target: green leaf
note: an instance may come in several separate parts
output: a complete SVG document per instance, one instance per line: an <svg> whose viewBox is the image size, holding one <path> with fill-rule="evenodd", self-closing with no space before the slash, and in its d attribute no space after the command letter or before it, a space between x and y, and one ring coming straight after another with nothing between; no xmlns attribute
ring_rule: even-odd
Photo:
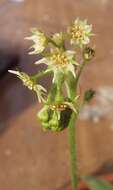
<svg viewBox="0 0 113 190"><path fill-rule="evenodd" d="M83 180L87 183L90 188L90 190L113 190L113 186L109 183L108 182L101 179L96 179L98 178L87 176L89 177L83 177Z"/></svg>

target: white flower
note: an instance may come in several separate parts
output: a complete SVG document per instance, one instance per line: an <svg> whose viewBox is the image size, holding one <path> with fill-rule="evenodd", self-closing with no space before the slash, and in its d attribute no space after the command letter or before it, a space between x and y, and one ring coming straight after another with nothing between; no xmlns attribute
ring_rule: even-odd
<svg viewBox="0 0 113 190"><path fill-rule="evenodd" d="M45 101L45 100L44 96L45 98L46 89L42 86L38 84L34 83L34 82L30 77L30 76L23 72L16 71L12 70L9 70L7 71L13 74L17 75L17 77L21 79L23 83L24 86L28 87L28 89L35 91L37 95L39 102Z"/></svg>
<svg viewBox="0 0 113 190"><path fill-rule="evenodd" d="M35 49L31 52L28 53L30 54L38 54L42 52L44 51L42 50L44 50L47 43L47 41L46 37L43 32L40 32L42 31L35 29L37 28L34 28L31 30L32 34L30 37L27 37L24 39L31 40L35 43L31 46L30 50L31 49Z"/></svg>
<svg viewBox="0 0 113 190"><path fill-rule="evenodd" d="M80 65L76 62L75 57L75 52L73 51L68 50L66 51L61 50L56 48L57 49L52 50L51 53L47 56L41 59L34 64L40 64L44 63L44 64L48 65L48 70L52 70L54 73L53 83L55 81L57 73L60 72L64 73L64 74L69 71L73 74L74 77L76 77L74 64L75 65L77 66Z"/></svg>
<svg viewBox="0 0 113 190"><path fill-rule="evenodd" d="M90 41L90 36L95 35L91 32L92 30L92 25L88 25L87 22L87 20L82 21L78 18L71 24L73 25L69 26L68 31L69 36L71 40L71 44L79 45L80 46L88 44Z"/></svg>

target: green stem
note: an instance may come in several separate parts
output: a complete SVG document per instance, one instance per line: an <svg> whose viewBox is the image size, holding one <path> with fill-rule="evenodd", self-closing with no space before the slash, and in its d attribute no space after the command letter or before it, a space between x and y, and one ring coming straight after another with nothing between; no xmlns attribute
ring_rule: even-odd
<svg viewBox="0 0 113 190"><path fill-rule="evenodd" d="M75 91L77 91L77 87L79 80L80 77L85 65L85 61L84 61L81 66L76 78L75 85Z"/></svg>
<svg viewBox="0 0 113 190"><path fill-rule="evenodd" d="M75 123L77 119L78 115L78 114L75 115L74 111L71 116L71 117L68 127L69 143L70 154L71 170L71 178L72 186L73 190L77 190L78 188L78 183L77 166L77 147L76 132ZM74 97L75 97L77 89L77 87L79 80L80 77L82 72L85 65L85 61L81 66L79 71L75 80L73 78L71 75L68 77L68 88L69 86L68 90L68 94L72 101Z"/></svg>
<svg viewBox="0 0 113 190"><path fill-rule="evenodd" d="M76 94L75 87L75 81L76 83L75 79L76 80L72 74L73 73L69 72L66 78L66 82L65 83L68 96L71 100L72 102L74 99Z"/></svg>
<svg viewBox="0 0 113 190"><path fill-rule="evenodd" d="M78 186L78 182L77 169L77 146L76 139L75 134L76 136L76 130L75 125L74 125L77 118L77 114L76 116L75 113L72 113L72 114L68 127L69 143L70 155L71 171L71 178L72 186L73 190L77 190Z"/></svg>
<svg viewBox="0 0 113 190"><path fill-rule="evenodd" d="M77 190L78 186L78 182L77 169L77 150L76 135L75 137L76 133L75 122L77 120L77 116L79 116L73 112L71 116L70 121L68 125L68 131L69 143L70 157L71 173L71 181L73 190ZM76 94L75 87L75 80L76 80L69 72L68 81L67 79L68 87L68 95L71 100L73 100L74 99Z"/></svg>

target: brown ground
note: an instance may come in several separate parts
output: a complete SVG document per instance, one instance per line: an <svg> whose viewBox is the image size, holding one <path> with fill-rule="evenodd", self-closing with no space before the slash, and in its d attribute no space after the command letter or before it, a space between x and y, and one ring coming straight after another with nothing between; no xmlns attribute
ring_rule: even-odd
<svg viewBox="0 0 113 190"><path fill-rule="evenodd" d="M16 79L9 74L0 80L1 91L0 96L0 129L1 133L0 144L0 190L54 190L69 180L69 157L67 139L67 131L56 134L48 132L48 133L43 132L36 119L36 113L40 106L36 102L36 100L27 89L25 89L17 79ZM92 43L96 44L96 59L87 68L81 81L81 88L93 87L95 89L103 85L109 85L113 86L113 4L113 0L80 0L59 0L55 1L51 0L26 0L22 3L15 3L10 1L0 0L0 48L6 51L12 50L12 52L18 54L20 58L20 63L19 67L30 73L35 72L35 67L32 64L35 58L27 56L28 43L22 39L28 35L29 27L38 26L49 33L58 31L65 28L69 22L79 16L81 18L86 18L93 24L96 35ZM88 121L84 123L79 121L78 124L78 147L79 173L83 174L96 173L107 170L109 168L113 173L113 131L108 126L108 121L103 118L102 122L96 125ZM46 85L46 81L41 81Z"/></svg>

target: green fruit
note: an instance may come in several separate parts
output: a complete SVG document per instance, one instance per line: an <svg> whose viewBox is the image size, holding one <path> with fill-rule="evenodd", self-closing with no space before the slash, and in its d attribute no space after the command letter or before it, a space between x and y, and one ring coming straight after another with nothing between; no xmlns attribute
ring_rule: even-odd
<svg viewBox="0 0 113 190"><path fill-rule="evenodd" d="M51 131L55 131L53 132L59 131L59 126L57 124L55 127L55 125L51 127Z"/></svg>
<svg viewBox="0 0 113 190"><path fill-rule="evenodd" d="M55 126L59 125L58 117L56 112L54 110L51 120L50 119L49 123L51 127L53 126Z"/></svg>
<svg viewBox="0 0 113 190"><path fill-rule="evenodd" d="M50 126L48 122L46 123L47 122L42 122L43 129L45 130L50 129Z"/></svg>
<svg viewBox="0 0 113 190"><path fill-rule="evenodd" d="M38 113L38 115L37 115L39 119L43 122L47 122L49 119L49 113L48 106L46 104Z"/></svg>

